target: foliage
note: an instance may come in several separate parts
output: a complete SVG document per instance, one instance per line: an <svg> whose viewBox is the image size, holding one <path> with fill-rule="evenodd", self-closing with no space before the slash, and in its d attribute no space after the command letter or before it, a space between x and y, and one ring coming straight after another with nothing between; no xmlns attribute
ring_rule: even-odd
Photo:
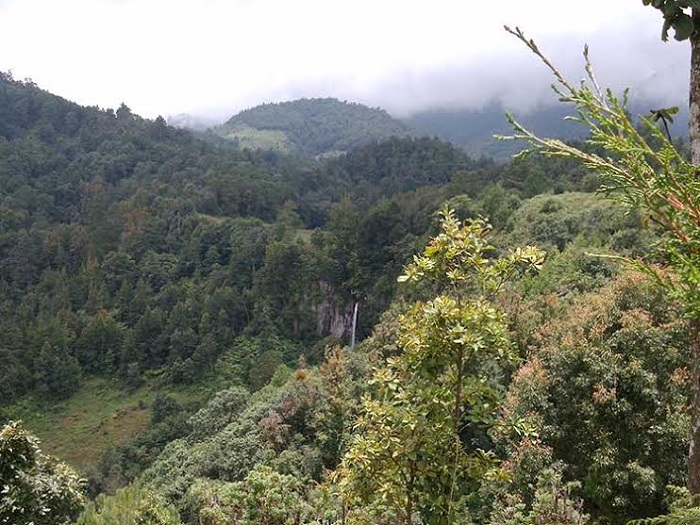
<svg viewBox="0 0 700 525"><path fill-rule="evenodd" d="M119 490L113 496L101 495L94 501L89 503L76 521L76 525L181 525L178 513L159 496L153 492L135 485Z"/></svg>
<svg viewBox="0 0 700 525"><path fill-rule="evenodd" d="M399 344L404 353L387 359L386 364L374 372L370 382L374 389L373 395L364 398L362 411L340 469L340 485L350 504L379 504L405 523L411 523L415 512L427 523L453 523L478 481L493 474L495 464L492 455L483 448L483 433L492 423L499 399L498 382L499 368L513 357L502 315L488 302L517 272L539 268L543 253L532 247L514 250L508 257L494 260L486 257L492 248L484 241L489 225L480 219L461 224L448 209L442 212L441 233L432 239L421 256L416 256L399 281L425 282L440 294L432 300L417 303L400 319Z"/></svg>
<svg viewBox="0 0 700 525"><path fill-rule="evenodd" d="M600 249L607 244L618 253L643 253L647 251L651 240L650 235L643 235L640 217L635 213L630 213L613 201L594 194L577 192L554 195L540 195L527 200L511 215L508 231L504 236L509 243L522 242L536 243L547 247L549 252L556 250L562 251L573 242L583 243L592 249Z"/></svg>
<svg viewBox="0 0 700 525"><path fill-rule="evenodd" d="M685 351L679 311L638 277L620 276L610 261L585 255L592 250L623 256L646 255L655 232L643 233L646 216L622 214L611 202L584 192L598 187L599 178L568 159L533 157L499 165L487 160L475 161L438 139L403 137L360 145L339 156L314 160L208 144L185 132L136 117L124 106L116 112L80 107L4 75L0 79L0 287L0 408L3 417L17 413L29 416L51 450L92 473L91 490L112 492L135 479L132 487L95 501L88 518L99 524L114 519L160 523L193 523L292 522L353 523L440 522L585 523L584 511L603 523L617 522L643 512L664 512L663 484L683 482ZM308 131L286 114L288 107L269 106L246 126L279 127L319 146L332 135L332 117L312 115L314 100L299 118L315 118L322 124ZM540 266L540 252L531 248L509 251L506 247L535 243L553 248L539 275L511 281ZM359 311L355 349L345 348L356 305ZM587 155L601 155L601 148L572 144ZM456 212L441 217L435 212L445 200ZM492 215L495 235L487 242L490 227L478 215ZM401 268L413 286L396 285Z"/></svg>
<svg viewBox="0 0 700 525"><path fill-rule="evenodd" d="M259 466L251 470L242 482L218 484L200 482L192 487L188 494L188 498L194 501L193 505L199 509L198 515L199 523L206 525L253 525L261 523L273 525L289 525L308 522L311 517L312 508L309 504L309 496L303 483L296 477L279 473L266 466Z"/></svg>
<svg viewBox="0 0 700 525"><path fill-rule="evenodd" d="M668 235L664 236L660 247L668 262L680 278L677 282L650 270L668 289L682 297L691 317L700 318L700 235L700 206L696 197L700 192L700 181L696 176L696 168L680 154L675 146L654 123L651 118L641 117L642 127L659 147L655 147L632 122L626 110L627 91L621 100L610 90L603 91L596 81L585 49L586 69L590 83L583 83L578 88L570 84L546 59L532 40L528 40L519 29L509 30L525 43L552 71L560 87L553 87L563 100L574 105L579 115L574 119L585 124L591 131L590 144L602 149L603 154L590 153L556 139L541 139L509 117L517 132L512 138L528 140L533 146L523 154L535 152L551 157L563 157L577 160L589 169L601 175L606 184L601 189L633 208L642 208ZM675 5L676 1L666 2Z"/></svg>
<svg viewBox="0 0 700 525"><path fill-rule="evenodd" d="M534 493L532 501L529 505L524 502L520 494L506 494L501 496L501 500L497 502L490 518L490 524L495 525L581 525L588 523L588 516L582 512L580 505L572 497L571 493L576 487L576 483L563 484L561 472L556 467L545 469L539 473L533 487Z"/></svg>
<svg viewBox="0 0 700 525"><path fill-rule="evenodd" d="M574 492L582 496L587 510L595 518L623 522L631 517L657 514L664 510L665 486L683 484L688 422L686 410L687 368L687 339L683 324L678 318L678 306L669 303L651 281L640 274L627 272L602 288L582 295L541 324L530 341L527 360L519 368L509 388L506 417L529 422L544 445L551 447L554 459L564 462L567 480L578 480L582 487ZM521 436L511 433L504 442L502 434L498 442L517 449Z"/></svg>
<svg viewBox="0 0 700 525"><path fill-rule="evenodd" d="M700 350L700 208L697 197L700 192L700 182L697 176L698 148L696 105L692 102L690 127L692 162L688 161L662 131L653 124L657 116L664 116L663 110L642 119L642 125L652 140L648 140L632 122L626 111L628 91L621 100L609 90L604 91L597 85L586 47L584 54L588 83L584 82L577 88L570 84L548 60L533 41L526 38L522 31L505 28L521 40L553 73L558 83L554 88L562 101L574 104L578 114L577 120L586 124L592 132L589 142L602 150L601 154L589 153L555 140L540 139L512 119L518 138L530 140L534 150L549 156L558 156L574 159L600 174L609 186L603 187L629 206L641 208L662 230L664 235L659 243L659 251L672 271L666 274L649 265L627 259L630 263L651 275L673 296L681 299L687 320L688 342L691 350L689 358L690 392L690 434L688 458L688 488L692 494L700 493ZM697 72L696 32L694 18L698 14L694 2L660 1L653 2L653 6L662 9L665 21L661 36L665 41L669 27L675 28L677 40L691 39L692 46L691 67L691 101L695 100L699 78ZM690 7L692 17L683 11Z"/></svg>
<svg viewBox="0 0 700 525"><path fill-rule="evenodd" d="M664 23L662 29L662 38L665 42L668 38L668 33L669 29L673 28L675 33L674 38L679 41L687 40L697 28L692 10L700 9L700 3L696 0L643 0L644 5L650 5L663 13ZM686 11L691 8L691 12Z"/></svg>
<svg viewBox="0 0 700 525"><path fill-rule="evenodd" d="M69 398L89 376L119 376L131 390L138 388L148 374L163 369L174 384L190 384L217 373L220 356L247 362L231 381L257 389L268 380L278 363L293 365L301 351L276 353L289 339L311 345L329 335L341 340L351 330L347 310L362 302L358 339L366 334L395 294L394 278L430 225L429 216L444 198L444 193L426 186L447 183L455 173L474 163L455 148L434 139L394 139L353 150L339 159L319 162L210 146L184 131L142 119L124 108L118 113L81 107L4 74L0 80L0 112L3 116L0 162L0 344L9 372L2 385L2 404L33 390L55 398ZM259 337L275 346L261 349L257 356L238 356L240 338ZM346 228L329 218L349 211L348 216L362 217L357 228ZM334 209L347 196L347 207ZM323 353L307 357L318 362Z"/></svg>
<svg viewBox="0 0 700 525"><path fill-rule="evenodd" d="M71 468L55 459L43 454L39 447L38 439L23 428L20 422L8 422L0 432L0 478L2 482L0 489L0 523L8 525L23 523L41 525L69 524L84 505L83 482Z"/></svg>

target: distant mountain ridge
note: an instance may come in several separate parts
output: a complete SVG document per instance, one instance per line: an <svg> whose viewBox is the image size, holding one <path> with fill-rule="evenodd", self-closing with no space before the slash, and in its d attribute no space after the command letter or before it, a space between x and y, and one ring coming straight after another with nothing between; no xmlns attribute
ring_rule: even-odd
<svg viewBox="0 0 700 525"><path fill-rule="evenodd" d="M307 98L287 102L263 104L236 114L223 124L212 127L212 121L188 115L178 115L168 118L169 124L202 133L200 136L218 144L227 143L243 148L270 150L310 157L334 156L373 142L381 142L392 137L423 136L436 137L452 144L474 158L486 157L504 162L527 145L521 141L504 141L495 139L494 135L509 135L513 132L505 116L507 108L497 102L478 109L435 109L422 111L403 119L395 118L381 108L373 108L357 103L350 103L331 98ZM567 140L582 140L587 136L588 127L565 119L573 109L563 104L551 104L526 111L512 110L516 120L539 135ZM631 115L645 115L658 106L656 101L637 100L629 108ZM687 111L681 110L671 127L671 133L678 137L686 137Z"/></svg>
<svg viewBox="0 0 700 525"><path fill-rule="evenodd" d="M431 135L452 143L473 157L488 157L503 161L507 160L514 154L526 147L524 141L506 141L494 139L494 135L511 135L513 131L505 116L507 109L500 104L493 103L481 109L440 109L423 111L404 119L405 123L415 129L418 135ZM555 104L540 107L529 111L511 111L517 121L540 136L557 138L565 140L582 140L588 135L589 127L564 119L575 112L569 105ZM671 127L672 136L685 137L687 133L687 111L681 110ZM633 116L648 115L651 109L659 106L656 102L640 100L630 105L629 110Z"/></svg>
<svg viewBox="0 0 700 525"><path fill-rule="evenodd" d="M387 139L393 136L408 136L413 134L411 128L379 108L370 108L361 104L344 102L333 98L305 98L287 102L265 104L240 112L225 123L210 129L212 133L245 147L253 149L266 149L309 156L326 156L345 152L357 146Z"/></svg>

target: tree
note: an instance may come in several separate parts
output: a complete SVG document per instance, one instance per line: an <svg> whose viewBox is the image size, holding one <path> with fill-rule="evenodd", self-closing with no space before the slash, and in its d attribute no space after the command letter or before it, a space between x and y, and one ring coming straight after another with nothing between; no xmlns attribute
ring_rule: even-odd
<svg viewBox="0 0 700 525"><path fill-rule="evenodd" d="M100 494L95 500L89 503L76 521L76 525L180 525L181 521L176 510L161 497L157 493L137 485L131 485L119 490L113 495Z"/></svg>
<svg viewBox="0 0 700 525"><path fill-rule="evenodd" d="M38 439L23 428L20 422L11 422L3 426L0 432L0 479L3 483L0 487L0 524L7 525L24 523L38 525L68 525L84 505L83 482L73 470L65 464L41 453Z"/></svg>
<svg viewBox="0 0 700 525"><path fill-rule="evenodd" d="M530 331L526 357L510 382L504 416L527 421L537 432L535 439L512 432L495 434L496 443L508 451L509 465L520 464L511 481L528 504L532 502L531 486L536 476L550 464L561 462L567 479L581 483L575 494L583 499L594 523L622 524L633 518L658 515L668 508L667 487L683 485L685 481L687 430L689 419L687 412L687 375L684 369L689 355L684 323L678 302L666 300L663 293L648 276L626 269L604 285L562 301L536 327L525 321ZM537 450L551 450L551 458L544 465L532 462ZM535 308L530 304L518 306L523 310Z"/></svg>
<svg viewBox="0 0 700 525"><path fill-rule="evenodd" d="M419 513L424 523L454 523L467 498L482 480L494 473L495 459L487 449L486 431L492 424L500 405L499 382L500 368L514 357L505 319L491 302L505 283L520 271L538 269L544 254L534 247L517 249L501 259L492 258L493 249L485 240L490 227L482 218L462 224L451 210L442 210L441 234L432 239L421 256L416 256L399 280L418 283L437 295L432 300L416 302L400 320L399 345L404 353L387 359L386 364L375 372L370 382L375 386L374 395L365 397L352 441L340 467L341 487L350 502L373 506L376 510L393 515L407 525L412 524L415 513Z"/></svg>
<svg viewBox="0 0 700 525"><path fill-rule="evenodd" d="M292 475L278 473L269 466L259 465L249 471L244 480L231 483L219 483L203 480L196 482L190 489L188 497L198 509L199 523L210 525L226 525L230 524L245 525L290 525L310 522L312 517L312 509L309 503L310 497L302 480Z"/></svg>
<svg viewBox="0 0 700 525"><path fill-rule="evenodd" d="M679 41L689 40L691 47L690 82L689 91L689 129L692 164L696 166L700 165L700 0L643 0L644 5L651 6L661 11L664 21L662 29L662 40L667 41L669 29L674 28L674 38Z"/></svg>
<svg viewBox="0 0 700 525"><path fill-rule="evenodd" d="M43 345L35 360L35 380L38 391L43 395L57 399L66 399L79 389L81 382L81 370L77 359L71 355L67 349L60 344L53 344L47 340Z"/></svg>
<svg viewBox="0 0 700 525"><path fill-rule="evenodd" d="M554 89L562 101L573 104L577 112L576 120L588 126L591 132L588 142L598 153L576 147L557 140L539 138L509 116L516 133L512 138L528 140L532 146L523 155L535 152L548 156L574 159L602 177L606 184L603 189L631 208L641 209L665 234L657 246L670 272L636 261L626 261L651 275L673 296L680 299L684 306L690 347L691 427L688 460L688 488L692 494L700 494L700 198L700 179L697 174L700 160L700 36L694 26L699 19L696 1L654 0L652 5L665 7L664 39L670 26L675 29L677 39L690 38L693 49L691 76L691 142L692 158L690 163L680 154L668 136L648 117L641 117L641 129L633 123L627 112L628 91L620 99L610 90L602 90L596 81L586 47L584 55L588 80L577 87L569 83L542 53L534 41L527 39L520 29L505 28L522 41L553 73L557 82ZM682 11L692 6L692 18Z"/></svg>

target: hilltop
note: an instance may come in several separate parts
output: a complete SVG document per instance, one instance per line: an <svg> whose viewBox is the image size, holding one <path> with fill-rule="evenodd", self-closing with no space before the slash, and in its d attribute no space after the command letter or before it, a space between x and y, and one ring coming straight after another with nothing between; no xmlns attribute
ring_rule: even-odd
<svg viewBox="0 0 700 525"><path fill-rule="evenodd" d="M412 134L411 127L393 118L385 111L378 108L370 108L361 104L344 102L331 98L311 98L279 103L264 104L238 113L222 125L212 128L213 133L236 143L240 146L255 149L266 149L309 156L320 156L337 154L348 151L354 147L396 136L407 136Z"/></svg>

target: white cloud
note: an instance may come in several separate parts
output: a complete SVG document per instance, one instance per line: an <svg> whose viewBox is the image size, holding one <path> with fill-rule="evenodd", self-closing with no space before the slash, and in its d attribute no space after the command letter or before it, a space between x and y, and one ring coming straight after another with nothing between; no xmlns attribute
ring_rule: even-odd
<svg viewBox="0 0 700 525"><path fill-rule="evenodd" d="M521 26L568 64L588 39L602 71L614 77L623 73L666 83L670 89L680 83L669 79L683 78L684 46L659 43L660 18L650 9L626 0L587 0L585 9L557 0L478 2L471 0L354 0L348 3L337 0L75 0L7 0L0 4L0 70L12 69L17 78L30 77L42 87L83 104L115 107L124 100L135 112L151 117L187 111L196 112L224 108L234 111L266 100L331 95L383 105L403 113L415 107L438 104L443 95L448 103L487 101L495 95L519 98L525 89L540 92L539 82L550 83L522 46L502 30L503 23Z"/></svg>

